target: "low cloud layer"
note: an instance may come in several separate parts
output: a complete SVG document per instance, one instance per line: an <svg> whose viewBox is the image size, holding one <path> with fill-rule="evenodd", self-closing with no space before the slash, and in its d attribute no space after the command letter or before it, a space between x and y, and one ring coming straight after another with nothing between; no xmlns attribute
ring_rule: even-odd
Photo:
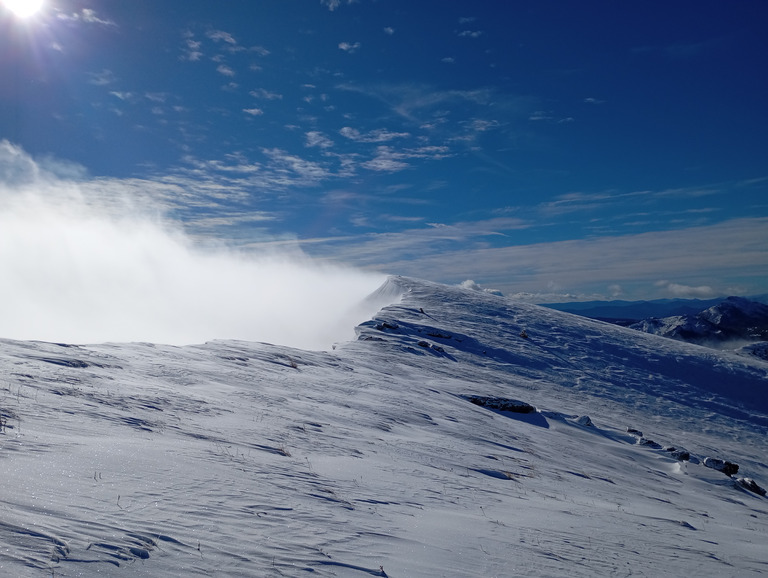
<svg viewBox="0 0 768 578"><path fill-rule="evenodd" d="M362 301L384 281L383 276L315 262L301 255L240 253L222 246L199 247L180 228L164 220L160 211L144 205L139 209L129 198L104 198L94 194L93 182L86 186L33 159L5 141L0 148L0 337L78 343L113 341L144 341L175 344L198 343L213 339L239 339L268 342L310 349L329 349L334 342L354 338L354 326L376 312L359 307Z"/></svg>

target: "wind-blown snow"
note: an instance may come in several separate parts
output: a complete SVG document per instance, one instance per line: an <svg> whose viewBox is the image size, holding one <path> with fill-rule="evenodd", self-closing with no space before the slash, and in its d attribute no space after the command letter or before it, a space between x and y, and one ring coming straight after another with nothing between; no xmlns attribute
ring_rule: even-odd
<svg viewBox="0 0 768 578"><path fill-rule="evenodd" d="M27 162L11 162L11 168L27 167L9 183L0 183L0 336L77 343L112 341L147 341L184 345L222 337L277 343L311 349L329 349L334 341L353 338L353 326L377 310L363 305L362 300L383 282L385 276L312 260L302 254L267 251L244 253L222 246L201 247L178 225L163 217L161 209L149 199L111 198L105 193L87 190L77 182L46 173L31 159L16 151ZM9 179L2 161L8 152L0 141L0 181Z"/></svg>
<svg viewBox="0 0 768 578"><path fill-rule="evenodd" d="M3 484L0 493L0 573L11 576L211 576L583 576L632 575L750 576L768 572L768 500L735 481L742 476L768 487L768 363L682 343L479 292L392 277L379 293L401 299L358 327L359 340L341 343L330 353L238 341L217 341L186 348L146 344L73 346L7 340L0 342ZM498 411L469 402L472 396L512 398L534 405L539 411L523 414ZM706 456L739 464L735 478L702 465ZM664 445L690 452L691 461L679 461Z"/></svg>

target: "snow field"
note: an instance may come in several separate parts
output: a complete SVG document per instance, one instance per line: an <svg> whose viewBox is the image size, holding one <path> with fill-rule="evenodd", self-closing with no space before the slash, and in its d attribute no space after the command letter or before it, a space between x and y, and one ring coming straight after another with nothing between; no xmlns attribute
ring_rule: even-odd
<svg viewBox="0 0 768 578"><path fill-rule="evenodd" d="M5 424L0 450L5 483L0 491L0 572L15 576L298 576L435 576L756 575L768 571L768 501L736 485L732 478L695 462L709 456L738 462L742 474L768 486L765 439L768 427L768 364L685 344L474 291L392 277L383 291L403 298L358 328L358 341L340 343L329 353L238 341L218 341L183 347L135 343L68 346L38 342L0 341L0 408ZM532 415L495 411L468 402L470 394L520 399L539 408ZM629 426L662 446L684 447L695 457L691 462L678 462L665 450L638 443ZM594 426L580 425L578 418L588 414Z"/></svg>

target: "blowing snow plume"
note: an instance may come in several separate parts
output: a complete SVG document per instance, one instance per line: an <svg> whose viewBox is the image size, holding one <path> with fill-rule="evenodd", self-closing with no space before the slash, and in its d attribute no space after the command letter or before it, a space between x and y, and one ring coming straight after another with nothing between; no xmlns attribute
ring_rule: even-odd
<svg viewBox="0 0 768 578"><path fill-rule="evenodd" d="M307 349L328 349L334 341L352 339L354 326L374 313L379 304L364 306L362 301L384 281L383 276L341 267L318 264L303 256L276 254L249 255L222 247L200 248L179 228L161 220L158 211L140 211L128 201L107 201L84 191L77 181L63 179L44 169L21 150L6 142L0 142L0 338L87 343L110 341L145 341L174 344L189 344L215 339L237 339L261 341Z"/></svg>

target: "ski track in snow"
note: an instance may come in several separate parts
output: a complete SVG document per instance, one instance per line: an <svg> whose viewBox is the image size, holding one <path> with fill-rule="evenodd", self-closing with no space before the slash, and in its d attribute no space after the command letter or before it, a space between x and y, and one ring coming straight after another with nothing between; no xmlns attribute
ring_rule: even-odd
<svg viewBox="0 0 768 578"><path fill-rule="evenodd" d="M710 456L739 463L740 473L768 487L768 363L690 345L479 292L396 277L381 291L403 298L358 327L359 339L323 353L257 343L220 341L185 348L141 343L79 346L0 340L0 409L3 421L0 454L4 482L0 491L0 573L7 576L392 576L749 576L768 572L768 499L738 486L733 478L697 463ZM539 408L532 415L495 411L468 402L470 394L520 399ZM691 451L692 462L679 462L657 446L640 445L626 427L641 429L646 439ZM579 425L578 416L590 415L594 426Z"/></svg>

